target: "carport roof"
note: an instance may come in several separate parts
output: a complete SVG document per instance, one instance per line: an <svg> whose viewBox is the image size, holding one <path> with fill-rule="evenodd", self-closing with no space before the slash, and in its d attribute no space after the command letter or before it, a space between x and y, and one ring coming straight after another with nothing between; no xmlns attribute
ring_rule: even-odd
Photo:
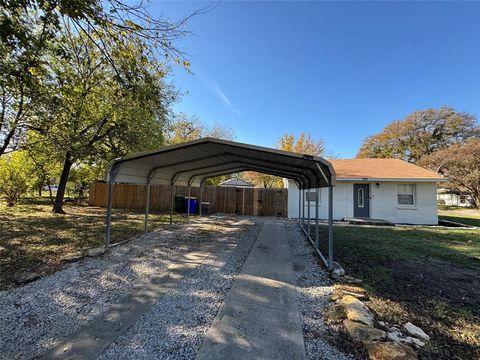
<svg viewBox="0 0 480 360"><path fill-rule="evenodd" d="M324 187L335 184L335 173L331 164L323 158L309 155L290 152L247 144L211 138L204 138L193 141L130 155L115 159L108 164L106 176L106 180L118 183L147 184L166 184L199 186L206 178L251 170L295 180L301 188L311 188Z"/></svg>

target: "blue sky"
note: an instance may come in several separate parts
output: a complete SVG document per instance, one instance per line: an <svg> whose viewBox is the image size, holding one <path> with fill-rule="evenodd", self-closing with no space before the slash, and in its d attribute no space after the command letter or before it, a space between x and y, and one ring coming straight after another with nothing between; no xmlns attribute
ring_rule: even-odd
<svg viewBox="0 0 480 360"><path fill-rule="evenodd" d="M174 110L196 115L209 124L225 123L234 129L237 141L275 147L279 137L286 132L298 134L301 130L324 139L330 152L346 158L354 157L363 139L370 134L378 132L390 121L401 118L418 109L447 105L480 116L480 2L226 2L219 3L210 13L194 17L187 26L193 33L177 43L188 54L194 75L186 73L182 68L175 68L172 81L185 94ZM154 2L151 10L172 20L177 20L210 3L180 1L176 2Z"/></svg>

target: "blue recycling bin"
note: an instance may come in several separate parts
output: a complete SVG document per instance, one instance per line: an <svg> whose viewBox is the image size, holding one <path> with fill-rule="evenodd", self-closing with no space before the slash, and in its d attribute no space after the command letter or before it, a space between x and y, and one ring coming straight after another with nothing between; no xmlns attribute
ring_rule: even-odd
<svg viewBox="0 0 480 360"><path fill-rule="evenodd" d="M197 207L198 209L197 202L197 198L193 197L185 197L185 212L189 211L188 210L188 204L190 201L190 212L188 213L192 214L197 213Z"/></svg>

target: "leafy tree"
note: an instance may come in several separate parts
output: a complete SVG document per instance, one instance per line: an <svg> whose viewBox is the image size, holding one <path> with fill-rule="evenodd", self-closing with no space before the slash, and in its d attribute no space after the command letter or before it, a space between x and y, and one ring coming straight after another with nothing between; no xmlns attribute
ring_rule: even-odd
<svg viewBox="0 0 480 360"><path fill-rule="evenodd" d="M237 174L233 173L235 174L225 175L219 176L211 178L207 178L204 183L206 185L219 185L220 183L229 179L236 176L241 177L241 173Z"/></svg>
<svg viewBox="0 0 480 360"><path fill-rule="evenodd" d="M205 136L206 136L219 139L230 140L234 140L235 136L234 132L232 128L224 124L215 123L215 124L206 131Z"/></svg>
<svg viewBox="0 0 480 360"><path fill-rule="evenodd" d="M166 144L171 145L177 144L198 139L203 137L205 125L202 123L198 117L194 116L189 117L186 113L178 113L175 117L168 125L164 134Z"/></svg>
<svg viewBox="0 0 480 360"><path fill-rule="evenodd" d="M143 1L136 2L117 0L108 0L104 1L94 0L31 0L27 1L7 0L0 0L0 41L5 50L12 54L18 64L23 63L27 68L36 69L41 63L41 56L57 33L66 25L73 27L76 33L84 33L110 63L112 67L116 68L113 43L117 41L119 34L137 46L145 46L150 59L159 56L172 58L188 67L188 63L184 58L182 52L174 46L174 41L189 33L185 28L186 21L193 16L210 11L214 6L208 6L193 13L177 22L172 22L162 18L157 18L149 14L147 6ZM126 75L118 72L119 76ZM91 35L96 33L97 37Z"/></svg>
<svg viewBox="0 0 480 360"><path fill-rule="evenodd" d="M0 158L0 192L4 197L9 207L14 206L27 191L29 187L31 164L26 153L22 151L17 151Z"/></svg>
<svg viewBox="0 0 480 360"><path fill-rule="evenodd" d="M279 177L253 171L246 171L241 174L242 178L258 187L269 188L283 188L283 179Z"/></svg>
<svg viewBox="0 0 480 360"><path fill-rule="evenodd" d="M323 139L314 140L311 135L312 134L301 132L297 138L293 134L287 133L280 138L278 142L278 148L282 150L293 152L317 156L321 156L325 153L325 148ZM244 172L242 176L248 181L260 187L269 188L284 188L283 179L280 177L257 172L250 171L248 172Z"/></svg>
<svg viewBox="0 0 480 360"><path fill-rule="evenodd" d="M0 72L2 75L0 78L0 158L4 153L13 151L18 147L26 130L28 129L29 121L34 114L35 109L38 107L42 97L42 78L43 74L39 71L35 71L31 68L26 67L24 63L17 63L12 59L13 55L6 50L4 44L0 43Z"/></svg>
<svg viewBox="0 0 480 360"><path fill-rule="evenodd" d="M293 134L287 133L280 138L278 142L278 148L282 150L299 153L312 155L317 156L322 156L325 151L325 145L323 139L314 140L310 134L302 132L296 139Z"/></svg>
<svg viewBox="0 0 480 360"><path fill-rule="evenodd" d="M388 157L399 158L411 162L415 162L424 156L454 144L461 143L465 140L472 137L480 137L480 127L477 125L475 116L464 112L457 112L453 108L445 107L437 109L428 109L415 112L409 115L405 119L395 121L387 125L380 133L367 137L364 141L357 155L357 158L388 158Z"/></svg>
<svg viewBox="0 0 480 360"><path fill-rule="evenodd" d="M178 113L175 117L168 125L164 134L166 144L171 145L180 143L199 139L205 137L210 137L228 140L234 140L234 132L230 127L220 124L216 124L210 128L196 116L189 116L184 113Z"/></svg>
<svg viewBox="0 0 480 360"><path fill-rule="evenodd" d="M151 15L143 1L135 2L119 0L31 0L27 1L7 0L0 0L0 72L2 76L0 80L0 156L19 147L24 139L26 131L31 128L30 123L35 116L34 110L39 107L38 103L49 63L45 59L46 53L50 52L58 41L58 34L68 27L74 33L83 35L82 39L97 51L115 73L119 81L126 87L133 87L131 74L125 72L118 60L118 44L128 43L135 47L143 49L142 56L152 61L163 59L183 65L188 70L189 64L184 55L175 45L176 41L189 33L185 27L190 17L210 11L214 5L203 8L176 22L172 22L161 17L157 18ZM61 48L56 47L58 57L65 56Z"/></svg>
<svg viewBox="0 0 480 360"><path fill-rule="evenodd" d="M37 9L35 3L28 1L0 0L0 54L0 71L2 75L0 79L0 156L7 152L15 150L22 139L23 131L27 129L32 114L31 110L35 108L39 90L44 73L42 57L44 49L48 46L50 38L54 36L55 32L50 20L50 15L53 9Z"/></svg>
<svg viewBox="0 0 480 360"><path fill-rule="evenodd" d="M235 137L233 129L223 124L214 124L211 128L196 116L190 116L180 111L169 123L164 132L165 142L168 145L172 145L199 139L205 137L210 137L227 140L233 140ZM221 182L226 180L230 177L227 175L212 178L208 178L205 183L207 185L217 185Z"/></svg>
<svg viewBox="0 0 480 360"><path fill-rule="evenodd" d="M85 163L81 163L72 167L68 182L67 189L70 193L73 193L75 197L79 199L83 198L88 190L90 183L103 178L104 170L103 163L101 166L94 164Z"/></svg>
<svg viewBox="0 0 480 360"><path fill-rule="evenodd" d="M50 145L62 166L53 212L63 213L62 205L67 183L72 166L87 161L94 162L131 152L157 147L163 143L162 131L170 110L170 106L176 97L176 93L165 81L167 70L162 64L148 59L144 54L145 47L129 42L127 37L117 44L117 48L112 48L112 55L115 59L116 70L110 64L84 33L76 34L65 29L56 49L48 55L49 78L45 85L47 92L51 96L43 108L39 109L34 127ZM125 86L124 82L117 75L118 70L129 79L129 86Z"/></svg>
<svg viewBox="0 0 480 360"><path fill-rule="evenodd" d="M472 205L478 209L480 208L480 138L471 138L462 143L457 143L428 155L423 157L418 163L431 169L445 174L449 181L446 186L458 191L468 191L472 196L473 200Z"/></svg>
<svg viewBox="0 0 480 360"><path fill-rule="evenodd" d="M55 149L48 141L48 139L34 131L28 131L23 147L28 155L29 160L32 164L32 171L31 175L32 183L32 189L38 191L39 196L42 196L42 190L44 186L48 186L49 195L52 205L54 201L51 186L58 183L58 176L61 171L61 163L55 153Z"/></svg>

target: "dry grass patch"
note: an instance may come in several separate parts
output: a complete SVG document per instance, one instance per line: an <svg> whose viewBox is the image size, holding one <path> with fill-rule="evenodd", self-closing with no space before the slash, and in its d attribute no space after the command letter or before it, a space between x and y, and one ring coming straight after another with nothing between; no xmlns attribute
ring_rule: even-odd
<svg viewBox="0 0 480 360"><path fill-rule="evenodd" d="M17 280L26 273L37 272L48 274L58 270L62 265L60 258L66 254L86 248L99 246L103 244L105 217L105 209L96 207L66 204L64 208L67 214L63 215L51 214L51 205L42 203L26 204L20 204L10 208L6 207L4 203L0 203L0 289L6 289L17 285ZM118 242L143 233L143 212L114 209L112 223L112 243ZM152 213L150 217L150 229L167 226L168 215ZM176 216L176 221L183 220L184 216Z"/></svg>

